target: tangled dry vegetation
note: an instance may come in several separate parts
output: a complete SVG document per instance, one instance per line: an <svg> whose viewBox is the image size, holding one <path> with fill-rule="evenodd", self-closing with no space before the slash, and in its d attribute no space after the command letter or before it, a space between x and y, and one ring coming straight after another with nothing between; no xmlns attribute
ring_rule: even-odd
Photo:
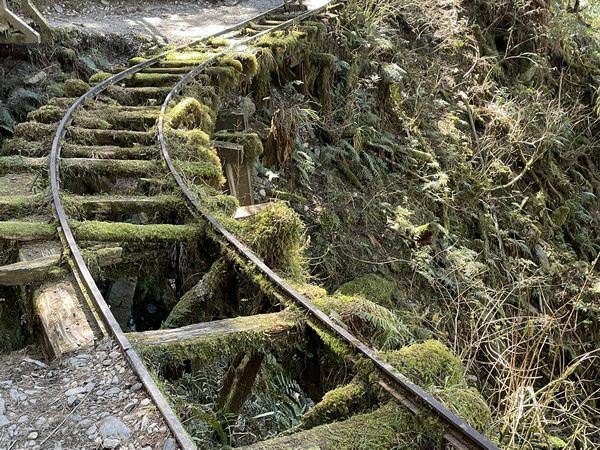
<svg viewBox="0 0 600 450"><path fill-rule="evenodd" d="M470 1L442 0L377 2L361 0L351 2L328 25L327 56L315 64L331 68L316 84L305 65L300 97L271 99L280 110L273 119L284 115L280 108L313 109L319 118L298 122L296 134L287 132L285 152L270 160L283 168L278 188L300 194L294 201L307 224L312 243L308 251L313 275L332 290L360 274L376 274L395 285L390 307L396 315L380 320L412 342L433 336L449 344L466 365L494 412L486 433L506 448L599 448L599 377L600 231L600 157L600 42L597 3L535 0ZM382 285L376 282L359 294L375 299ZM289 139L295 140L294 152L289 151Z"/></svg>

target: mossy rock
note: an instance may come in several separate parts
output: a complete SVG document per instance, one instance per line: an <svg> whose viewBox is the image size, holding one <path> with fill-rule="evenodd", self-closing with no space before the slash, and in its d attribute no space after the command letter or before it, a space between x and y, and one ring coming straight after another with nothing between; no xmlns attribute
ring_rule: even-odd
<svg viewBox="0 0 600 450"><path fill-rule="evenodd" d="M358 295L379 305L389 307L393 306L393 297L396 290L396 283L385 279L375 274L372 274L360 277L346 283L339 287L336 293L343 295L353 296Z"/></svg>
<svg viewBox="0 0 600 450"><path fill-rule="evenodd" d="M459 358L455 357L447 347L437 340L428 340L424 342L416 344L391 352L381 352L382 359L393 366L410 380L421 387L455 385L464 381L464 370Z"/></svg>
<svg viewBox="0 0 600 450"><path fill-rule="evenodd" d="M81 80L77 79L69 79L64 84L64 90L66 95L70 97L79 97L85 94L90 88L89 84Z"/></svg>
<svg viewBox="0 0 600 450"><path fill-rule="evenodd" d="M104 72L99 73L94 74L89 78L89 82L91 85L95 85L100 83L113 76L113 74Z"/></svg>

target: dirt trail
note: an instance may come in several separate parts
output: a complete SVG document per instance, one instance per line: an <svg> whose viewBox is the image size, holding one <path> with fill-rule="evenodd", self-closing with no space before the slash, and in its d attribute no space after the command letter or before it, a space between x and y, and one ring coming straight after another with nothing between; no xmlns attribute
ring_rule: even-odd
<svg viewBox="0 0 600 450"><path fill-rule="evenodd" d="M36 3L53 26L74 25L83 30L101 33L117 33L123 35L147 35L158 41L180 44L199 37L208 35L235 24L282 4L282 0L227 0L223 2L189 1L170 0L165 2L151 1L140 2L135 0L127 2L100 0L81 2L74 0L43 0Z"/></svg>

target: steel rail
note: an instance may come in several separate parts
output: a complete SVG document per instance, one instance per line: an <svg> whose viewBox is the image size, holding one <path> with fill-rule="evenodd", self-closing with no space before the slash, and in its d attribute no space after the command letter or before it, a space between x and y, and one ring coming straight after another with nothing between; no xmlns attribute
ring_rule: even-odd
<svg viewBox="0 0 600 450"><path fill-rule="evenodd" d="M153 379L150 373L137 353L133 348L114 317L109 307L98 288L83 258L70 226L59 194L60 188L59 171L60 155L62 148L62 142L73 119L73 114L83 103L87 99L95 97L112 85L156 63L169 54L205 41L212 37L216 37L237 31L250 23L282 10L283 4L228 28L169 50L114 75L98 84L77 99L69 108L60 122L53 139L50 157L50 178L54 212L59 224L58 230L67 244L73 261L79 275L78 280L84 285L80 287L87 292L94 304L98 309L108 328L157 407L178 443L185 450L197 448Z"/></svg>
<svg viewBox="0 0 600 450"><path fill-rule="evenodd" d="M189 189L176 169L169 154L164 135L164 116L170 102L185 83L219 58L238 46L246 44L274 31L288 27L325 9L330 2L323 6L297 16L284 23L240 41L230 48L215 55L183 76L168 94L162 105L158 122L158 137L163 157L176 182L197 214L199 214L243 256L252 263L288 297L305 308L313 317L361 354L371 360L375 366L391 383L410 395L413 399L408 399L397 392L393 387L382 381L379 384L416 415L420 412L414 400L425 405L450 426L451 430L443 436L449 444L457 448L462 444L463 448L474 449L497 450L497 446L462 419L457 416L422 388L411 382L402 374L384 361L370 348L364 344L347 330L336 323L327 315L306 297L297 291L269 267L253 252L220 224L213 216L203 209L201 204Z"/></svg>

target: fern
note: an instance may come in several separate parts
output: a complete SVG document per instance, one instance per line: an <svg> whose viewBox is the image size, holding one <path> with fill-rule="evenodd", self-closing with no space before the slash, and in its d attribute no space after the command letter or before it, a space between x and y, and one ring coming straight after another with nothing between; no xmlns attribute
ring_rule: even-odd
<svg viewBox="0 0 600 450"><path fill-rule="evenodd" d="M25 89L17 89L11 93L7 101L7 105L19 119L25 119L25 116L30 112L37 109L41 101L41 96L35 92Z"/></svg>
<svg viewBox="0 0 600 450"><path fill-rule="evenodd" d="M361 310L356 311L355 315L372 325L373 329L369 331L375 344L382 350L394 350L413 343L414 339L409 328L396 313L382 306L370 301L365 301L361 306Z"/></svg>
<svg viewBox="0 0 600 450"><path fill-rule="evenodd" d="M0 103L0 131L3 130L9 134L13 133L16 122L12 116L10 112L7 107Z"/></svg>

